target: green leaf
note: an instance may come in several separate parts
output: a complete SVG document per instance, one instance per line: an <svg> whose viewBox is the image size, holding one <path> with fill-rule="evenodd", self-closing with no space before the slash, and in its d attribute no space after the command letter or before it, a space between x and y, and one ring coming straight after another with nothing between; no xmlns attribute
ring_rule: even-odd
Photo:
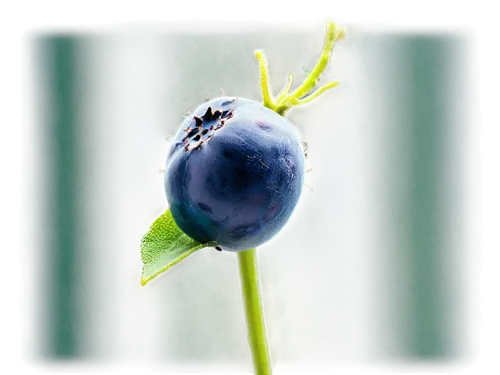
<svg viewBox="0 0 500 375"><path fill-rule="evenodd" d="M196 251L206 247L213 247L217 246L217 242L210 242L202 244L190 238L178 227L173 218L168 208L163 214L156 218L150 227L149 231L143 237L141 243L141 257L143 264L141 279L141 285L145 285L154 278Z"/></svg>

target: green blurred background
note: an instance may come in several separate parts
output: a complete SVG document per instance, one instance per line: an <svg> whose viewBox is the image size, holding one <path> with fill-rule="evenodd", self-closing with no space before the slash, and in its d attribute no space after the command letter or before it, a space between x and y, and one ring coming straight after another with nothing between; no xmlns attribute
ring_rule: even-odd
<svg viewBox="0 0 500 375"><path fill-rule="evenodd" d="M471 354L470 288L472 275L466 261L476 251L474 226L476 166L472 73L472 40L461 33L391 33L348 26L348 41L338 44L323 82L341 77L343 84L309 105L291 110L288 117L309 145L307 185L291 221L277 237L259 249L263 296L271 353L277 371L324 369L347 364L374 363L419 363L461 361ZM88 362L160 363L165 370L251 371L235 254L206 250L198 252L144 288L140 286L139 242L152 220L166 208L161 173L169 144L164 138L174 134L188 110L221 93L260 100L258 69L253 50L266 50L274 94L285 85L288 72L293 72L297 83L314 64L322 45L323 29L305 30L244 28L228 31L187 32L173 28L155 31L138 29L84 34L38 34L33 41L33 67L37 81L40 141L34 162L44 179L33 191L40 203L35 236L39 240L34 321L29 357L42 361L70 360Z"/></svg>

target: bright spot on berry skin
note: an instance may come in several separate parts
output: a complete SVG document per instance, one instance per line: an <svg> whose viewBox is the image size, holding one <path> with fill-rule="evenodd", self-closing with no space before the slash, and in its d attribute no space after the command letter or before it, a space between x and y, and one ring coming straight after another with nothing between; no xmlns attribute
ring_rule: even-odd
<svg viewBox="0 0 500 375"><path fill-rule="evenodd" d="M290 158L285 158L285 162L289 169L291 174L292 179L295 173L295 166Z"/></svg>
<svg viewBox="0 0 500 375"><path fill-rule="evenodd" d="M282 206L281 201L282 200L277 200L276 202L270 205L265 215L263 216L262 221L264 222L268 222L272 220L280 211Z"/></svg>
<svg viewBox="0 0 500 375"><path fill-rule="evenodd" d="M270 130L271 128L271 126L270 125L265 123L266 122L261 121L257 120L259 121L256 121L256 123L259 127L260 129L265 130Z"/></svg>

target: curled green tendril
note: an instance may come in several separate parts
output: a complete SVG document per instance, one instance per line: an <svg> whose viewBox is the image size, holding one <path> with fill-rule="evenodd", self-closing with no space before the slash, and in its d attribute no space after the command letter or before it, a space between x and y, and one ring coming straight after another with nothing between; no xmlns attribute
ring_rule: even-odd
<svg viewBox="0 0 500 375"><path fill-rule="evenodd" d="M290 93L290 89L293 82L293 76L290 72L288 76L288 83L274 100L270 92L269 77L264 51L259 50L255 52L260 68L260 79L263 101L263 105L283 116L284 116L287 110L294 106L305 104L311 101L326 91L340 84L340 81L336 81L330 82L320 87L316 91L312 92L318 83L319 78L327 66L332 54L335 42L345 38L345 29L328 18L327 23L327 27L324 45L317 63L299 87Z"/></svg>

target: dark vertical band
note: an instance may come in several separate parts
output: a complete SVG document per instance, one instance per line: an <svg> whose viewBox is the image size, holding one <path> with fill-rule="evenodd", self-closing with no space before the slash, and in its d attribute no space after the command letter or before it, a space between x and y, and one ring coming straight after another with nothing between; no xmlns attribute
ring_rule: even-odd
<svg viewBox="0 0 500 375"><path fill-rule="evenodd" d="M395 145L397 158L389 168L395 194L392 198L393 219L399 258L395 266L403 265L404 271L398 283L400 306L405 306L397 314L402 335L398 338L403 349L401 354L422 359L441 359L458 355L460 343L455 342L456 322L461 320L462 301L460 296L463 292L461 284L464 234L463 219L463 159L461 155L466 121L463 115L467 106L464 67L464 41L459 38L445 35L418 35L392 38L392 59L395 63L390 73L393 80L399 82L393 90L393 116L399 120L392 124L404 133L400 143Z"/></svg>

